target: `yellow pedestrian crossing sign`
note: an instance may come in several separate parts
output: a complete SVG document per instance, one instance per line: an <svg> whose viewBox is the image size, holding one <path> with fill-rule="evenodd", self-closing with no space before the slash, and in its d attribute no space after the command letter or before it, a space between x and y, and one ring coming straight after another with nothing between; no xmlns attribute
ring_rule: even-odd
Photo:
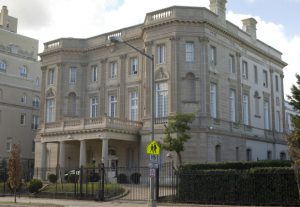
<svg viewBox="0 0 300 207"><path fill-rule="evenodd" d="M152 141L148 144L147 148L146 152L148 153L146 154L153 155L159 155L160 153L160 147L156 141Z"/></svg>

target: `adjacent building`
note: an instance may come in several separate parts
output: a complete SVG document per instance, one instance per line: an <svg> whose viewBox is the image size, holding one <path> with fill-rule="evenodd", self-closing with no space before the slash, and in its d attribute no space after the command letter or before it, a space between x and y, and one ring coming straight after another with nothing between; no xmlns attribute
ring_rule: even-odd
<svg viewBox="0 0 300 207"><path fill-rule="evenodd" d="M292 121L292 117L297 115L300 116L300 112L298 110L294 109L294 107L287 102L289 101L285 101L285 113L286 121L285 119L286 125L286 131L287 133L291 133L294 129L293 123Z"/></svg>
<svg viewBox="0 0 300 207"><path fill-rule="evenodd" d="M21 147L21 157L25 166L33 169L34 161L34 140L38 127L39 117L41 74L40 67L42 66L38 60L38 40L33 39L19 34L17 32L17 19L8 15L8 10L6 6L3 6L0 15L0 144L0 161L5 162L9 155L13 144L19 144Z"/></svg>
<svg viewBox="0 0 300 207"><path fill-rule="evenodd" d="M244 160L287 159L287 148L283 135L285 127L283 76L283 69L287 64L281 59L282 53L256 38L256 20L252 18L243 20L243 30L226 20L226 0L210 0L210 8L174 6L145 14L145 21L141 24L86 39L62 38L45 43L44 51L40 54L42 62L41 129L36 139L35 166L39 168L53 168L57 166L65 168L73 168L102 162L113 169L117 166L146 166L150 159L145 152L150 139L151 97L151 61L125 44L111 43L110 37L115 36L120 38L149 55L154 55L155 101L155 140L162 142L164 124L168 115L180 112L190 112L196 115L191 131L192 139L186 143L183 158L183 162L210 162ZM166 157L167 152L162 151L158 162L166 162L171 156Z"/></svg>

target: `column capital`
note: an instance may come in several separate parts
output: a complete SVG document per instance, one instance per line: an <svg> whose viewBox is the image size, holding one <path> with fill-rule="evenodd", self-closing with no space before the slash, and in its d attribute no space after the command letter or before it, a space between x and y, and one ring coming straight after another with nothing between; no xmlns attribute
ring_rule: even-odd
<svg viewBox="0 0 300 207"><path fill-rule="evenodd" d="M107 136L103 134L99 134L98 137L102 140L109 140L109 138Z"/></svg>
<svg viewBox="0 0 300 207"><path fill-rule="evenodd" d="M120 54L120 59L124 60L125 58L126 60L127 54L122 54L121 56Z"/></svg>
<svg viewBox="0 0 300 207"><path fill-rule="evenodd" d="M101 65L102 64L105 64L107 62L107 58L104 58L100 60Z"/></svg>
<svg viewBox="0 0 300 207"><path fill-rule="evenodd" d="M236 55L239 59L241 57L241 53L240 52L236 52Z"/></svg>

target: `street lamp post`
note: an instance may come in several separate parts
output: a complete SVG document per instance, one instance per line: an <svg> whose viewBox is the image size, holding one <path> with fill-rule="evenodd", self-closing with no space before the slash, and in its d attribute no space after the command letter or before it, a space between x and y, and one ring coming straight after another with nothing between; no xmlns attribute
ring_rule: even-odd
<svg viewBox="0 0 300 207"><path fill-rule="evenodd" d="M151 133L151 141L154 141L154 128L155 108L155 96L154 92L155 92L154 72L154 55L149 55L139 49L128 43L121 38L116 36L112 36L109 38L111 42L116 43L123 43L138 52L142 55L151 60L151 120L150 118L151 125L150 129ZM157 205L157 199L155 195L154 186L154 184L155 178L151 176L150 179L150 193L151 197L148 204L149 207L156 207Z"/></svg>

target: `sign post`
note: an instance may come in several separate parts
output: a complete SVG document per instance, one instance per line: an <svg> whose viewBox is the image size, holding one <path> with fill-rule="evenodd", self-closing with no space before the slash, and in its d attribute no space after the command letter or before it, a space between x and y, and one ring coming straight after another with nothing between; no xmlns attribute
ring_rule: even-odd
<svg viewBox="0 0 300 207"><path fill-rule="evenodd" d="M149 203L154 204L150 207L156 206L157 198L155 191L155 184L154 186L156 174L156 169L158 169L158 156L160 153L160 147L156 141L154 140L147 145L146 153L150 155L149 159L150 159L149 167L150 169L149 176L150 174L150 188L151 202ZM157 188L156 191L158 190Z"/></svg>

